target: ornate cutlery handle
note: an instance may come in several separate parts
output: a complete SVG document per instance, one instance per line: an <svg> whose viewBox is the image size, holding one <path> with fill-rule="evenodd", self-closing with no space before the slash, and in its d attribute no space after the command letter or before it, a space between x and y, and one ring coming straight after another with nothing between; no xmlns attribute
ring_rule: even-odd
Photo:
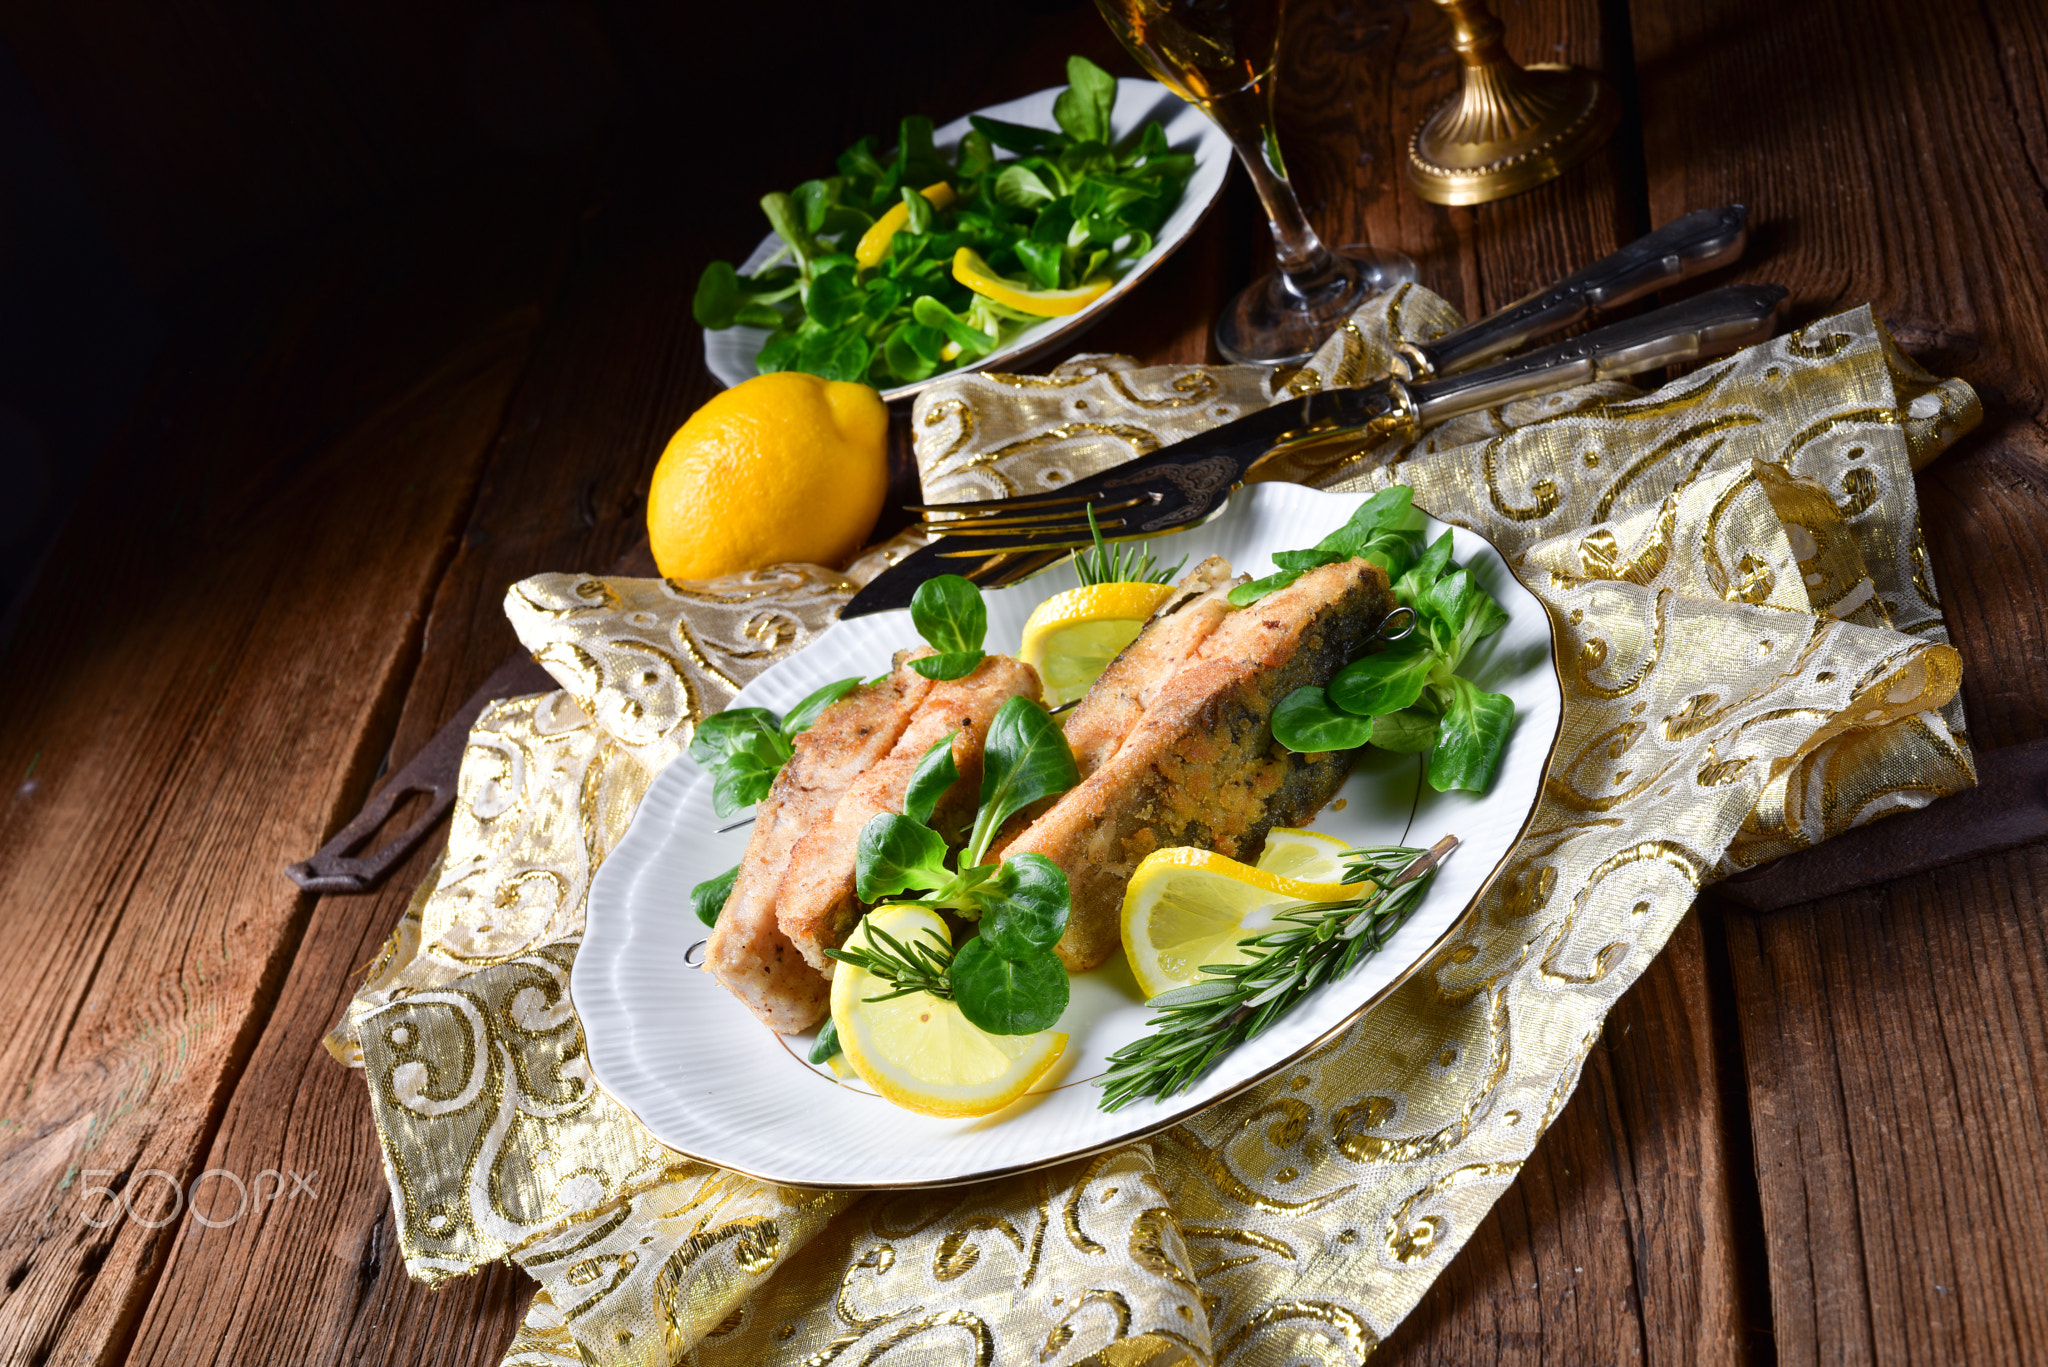
<svg viewBox="0 0 2048 1367"><path fill-rule="evenodd" d="M1725 353L1769 338L1787 291L1776 285L1732 285L1483 368L1451 377L1407 386L1417 426L1425 426L1512 399Z"/></svg>
<svg viewBox="0 0 2048 1367"><path fill-rule="evenodd" d="M1734 261L1747 246L1747 207L1734 204L1686 214L1593 264L1501 310L1430 343L1401 347L1412 379L1423 380L1472 367L1521 346L1533 338L1565 329L1597 309L1611 308L1678 281Z"/></svg>

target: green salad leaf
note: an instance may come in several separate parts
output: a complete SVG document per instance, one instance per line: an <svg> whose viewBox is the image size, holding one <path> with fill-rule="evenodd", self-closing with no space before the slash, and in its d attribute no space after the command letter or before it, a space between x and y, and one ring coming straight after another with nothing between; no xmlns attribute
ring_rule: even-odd
<svg viewBox="0 0 2048 1367"><path fill-rule="evenodd" d="M1505 624L1508 616L1466 570L1460 569L1436 581L1422 597L1422 609L1428 630L1450 668L1455 670L1473 645Z"/></svg>
<svg viewBox="0 0 2048 1367"><path fill-rule="evenodd" d="M757 733L781 734L779 721L771 711L757 707L729 708L705 718L697 727L691 741L690 754L700 765L709 766L729 757L748 737Z"/></svg>
<svg viewBox="0 0 2048 1367"><path fill-rule="evenodd" d="M728 901L741 867L736 865L713 878L699 883L692 887L689 894L693 911L701 922L707 925L715 925L724 905Z"/></svg>
<svg viewBox="0 0 2048 1367"><path fill-rule="evenodd" d="M1333 705L1357 717L1375 717L1413 707L1421 695L1439 658L1426 644L1411 636L1376 653L1361 657L1337 672L1328 686L1328 698Z"/></svg>
<svg viewBox="0 0 2048 1367"><path fill-rule="evenodd" d="M970 119L971 126L995 147L1023 155L1036 153L1059 141L1061 130L1040 128L1015 124L974 114Z"/></svg>
<svg viewBox="0 0 2048 1367"><path fill-rule="evenodd" d="M1228 601L1235 607L1246 607L1279 590L1288 586L1301 576L1302 571L1282 569L1273 574L1233 587L1227 596Z"/></svg>
<svg viewBox="0 0 2048 1367"><path fill-rule="evenodd" d="M1277 552L1272 558L1278 568L1275 574L1235 587L1227 597L1234 606L1245 607L1291 584L1309 569L1362 557L1380 565L1393 580L1415 560L1413 539L1403 526L1411 519L1412 489L1397 484L1366 499L1344 525L1307 550Z"/></svg>
<svg viewBox="0 0 2048 1367"><path fill-rule="evenodd" d="M809 1062L815 1065L826 1065L843 1051L835 1022L828 1017L807 1057Z"/></svg>
<svg viewBox="0 0 2048 1367"><path fill-rule="evenodd" d="M1415 564L1394 579L1393 588L1398 602L1420 611L1420 596L1443 574L1449 564L1453 550L1453 534L1447 531L1425 551Z"/></svg>
<svg viewBox="0 0 2048 1367"><path fill-rule="evenodd" d="M961 678L973 672L985 657L981 651L945 652L915 659L910 662L912 669L928 678L938 681L947 681Z"/></svg>
<svg viewBox="0 0 2048 1367"><path fill-rule="evenodd" d="M1357 748L1371 740L1373 719L1342 711L1332 705L1326 689L1308 685L1293 691L1276 706L1272 720L1273 735L1286 747L1299 753L1316 753Z"/></svg>
<svg viewBox="0 0 2048 1367"><path fill-rule="evenodd" d="M1078 767L1063 731L1042 705L1025 698L1012 697L999 706L985 739L980 807L969 841L967 862L979 864L1003 823L1016 812L1038 801L1066 791L1079 781Z"/></svg>
<svg viewBox="0 0 2048 1367"><path fill-rule="evenodd" d="M922 756L907 785L905 796L905 815L912 821L929 824L938 800L961 777L951 749L958 735L956 731L936 743Z"/></svg>
<svg viewBox="0 0 2048 1367"><path fill-rule="evenodd" d="M1059 958L1047 949L1016 957L1005 953L986 936L978 936L960 947L955 956L951 973L955 1001L972 1025L993 1034L1028 1034L1048 1029L1058 1021L1069 1001L1070 987L1067 973Z"/></svg>
<svg viewBox="0 0 2048 1367"><path fill-rule="evenodd" d="M1404 526L1410 521L1412 491L1397 484L1365 500L1347 524L1307 551L1281 552L1273 557L1280 572L1232 591L1231 601L1254 602L1312 567L1356 557L1371 559L1388 571L1397 601L1416 612L1413 634L1344 665L1325 688L1305 687L1283 699L1273 716L1273 735L1285 746L1303 754L1350 749L1369 743L1394 753L1427 753L1428 781L1438 790L1485 791L1492 782L1514 720L1514 704L1506 695L1487 692L1456 673L1473 647L1506 624L1507 614L1470 572L1453 562L1453 536L1448 531L1423 550Z"/></svg>
<svg viewBox="0 0 2048 1367"><path fill-rule="evenodd" d="M826 708L860 684L858 677L834 681L803 699L780 721L768 710L755 707L730 708L705 718L697 727L690 745L689 756L713 776L713 803L716 814L724 818L765 798L781 768L794 753L793 739L812 725Z"/></svg>
<svg viewBox="0 0 2048 1367"><path fill-rule="evenodd" d="M1513 722L1513 702L1505 695L1483 691L1467 680L1453 676L1448 697L1445 701L1438 734L1429 752L1428 779L1439 792L1457 789L1484 792L1491 784Z"/></svg>
<svg viewBox="0 0 2048 1367"><path fill-rule="evenodd" d="M835 958L856 964L888 982L891 995L925 990L957 1003L969 1021L990 1033L1024 1034L1049 1028L1066 1008L1069 991L1065 969L1053 950L1065 930L1071 907L1069 882L1061 868L1040 854L1022 854L999 863L982 862L1004 820L1031 804L1077 783L1078 770L1063 733L1041 704L1013 696L998 709L985 740L980 805L966 846L956 852L928 822L938 794L958 779L948 740L927 751L911 781L903 814L883 813L870 818L860 833L856 857L856 895L870 906L917 891L916 901L978 923L978 934L955 950L930 942L904 947L884 937L864 948L827 951Z"/></svg>
<svg viewBox="0 0 2048 1367"><path fill-rule="evenodd" d="M825 709L861 684L858 676L835 681L820 688L799 701L783 718L780 728L783 735L791 739L812 726Z"/></svg>
<svg viewBox="0 0 2048 1367"><path fill-rule="evenodd" d="M1116 80L1084 57L1073 56L1067 62L1068 88L1055 100L1054 117L1059 127L1077 142L1104 144L1109 141L1111 114L1116 100Z"/></svg>
<svg viewBox="0 0 2048 1367"><path fill-rule="evenodd" d="M1111 142L1117 83L1108 73L1078 55L1067 62L1068 88L1055 100L1055 129L1032 128L978 116L950 157L934 148L932 121L917 115L901 120L893 152L879 151L874 138L862 138L835 159L835 173L762 197L761 208L784 245L761 269L745 277L729 262L710 262L699 279L692 312L701 326L716 330L743 324L771 331L755 362L759 372L795 370L887 388L974 362L1040 319L974 292L953 276L953 258L963 247L977 253L994 273L1047 290L1073 288L1104 272L1119 273L1150 249L1193 174L1194 158L1169 149L1160 123L1151 120L1119 146ZM854 251L877 221L899 206L909 216L874 263L860 266ZM943 184L951 200L935 205L922 191Z"/></svg>
<svg viewBox="0 0 2048 1367"><path fill-rule="evenodd" d="M1012 208L1027 209L1050 203L1059 196L1031 166L1019 163L1010 165L994 181L992 191L997 201Z"/></svg>
<svg viewBox="0 0 2048 1367"><path fill-rule="evenodd" d="M693 300L693 315L700 325L716 330L738 325L778 327L783 314L773 306L790 298L800 289L795 272L787 269L769 270L744 281L729 263L713 262L701 276Z"/></svg>
<svg viewBox="0 0 2048 1367"><path fill-rule="evenodd" d="M1063 935L1070 913L1070 888L1064 871L1046 856L1026 852L1003 862L990 882L984 885L981 934L1001 951L1016 957L1026 957L1034 950L1050 950Z"/></svg>
<svg viewBox="0 0 2048 1367"><path fill-rule="evenodd" d="M923 823L901 814L879 813L864 824L858 840L856 866L856 894L862 902L873 904L913 888L934 890L947 887L955 878L946 866L947 846L941 836Z"/></svg>
<svg viewBox="0 0 2048 1367"><path fill-rule="evenodd" d="M793 753L793 749L776 728L747 731L738 738L714 771L714 809L720 817L728 816L759 801L767 795L782 765Z"/></svg>
<svg viewBox="0 0 2048 1367"><path fill-rule="evenodd" d="M911 667L927 678L940 681L960 678L972 672L983 660L987 623L986 607L978 587L962 576L944 575L928 580L917 589L910 607L913 625L937 654L912 660Z"/></svg>
<svg viewBox="0 0 2048 1367"><path fill-rule="evenodd" d="M1410 754L1427 752L1435 745L1439 727L1438 717L1425 708L1416 707L1372 717L1370 744L1391 753Z"/></svg>

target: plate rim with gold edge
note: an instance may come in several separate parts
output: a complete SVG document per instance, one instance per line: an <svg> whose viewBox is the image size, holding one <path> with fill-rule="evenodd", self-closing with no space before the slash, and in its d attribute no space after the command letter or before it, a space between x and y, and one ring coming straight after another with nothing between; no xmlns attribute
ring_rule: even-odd
<svg viewBox="0 0 2048 1367"><path fill-rule="evenodd" d="M1351 805L1374 804L1374 821L1417 795L1406 843L1424 847L1454 824L1465 844L1447 863L1423 903L1378 955L1309 996L1265 1035L1228 1054L1188 1094L1101 1113L1090 1077L1069 1077L1141 1032L1146 1016L1122 956L1073 980L1075 1003L1056 1028L1073 1034L1067 1059L1032 1093L995 1116L945 1121L908 1112L804 1059L812 1036L785 1038L769 1030L708 974L689 968L708 932L689 909L688 888L736 862L747 831L715 835L708 776L684 755L656 776L626 832L594 877L570 985L594 1082L669 1147L686 1157L781 1186L862 1191L947 1186L1026 1172L1135 1142L1234 1097L1322 1048L1437 956L1504 868L1533 818L1562 724L1563 685L1552 618L1483 536L1431 518L1428 536L1451 529L1457 554L1509 613L1509 625L1476 648L1465 672L1517 699L1517 724L1488 795L1436 794L1420 781L1418 757L1367 756L1339 794ZM1325 493L1293 484L1261 483L1238 490L1223 513L1204 526L1146 544L1164 562L1223 552L1239 572L1270 573L1270 553L1312 543L1347 519L1363 495ZM884 671L894 650L917 642L907 611L843 621L749 683L731 703L784 709L829 679ZM1021 584L988 593L991 648L1011 648L1031 605L1074 582L1065 563ZM1360 813L1340 824L1334 801L1310 829L1371 829L1368 839L1387 838ZM1380 792L1370 780L1407 766L1413 774L1398 791ZM1103 1012L1076 1025L1076 1010Z"/></svg>
<svg viewBox="0 0 2048 1367"><path fill-rule="evenodd" d="M1158 81L1121 76L1112 117L1112 136L1119 141L1136 131L1148 117L1161 120L1171 150L1193 153L1197 163L1181 197L1154 238L1153 247L1134 261L1107 291L1077 312L1031 324L1006 343L972 363L882 391L885 401L907 400L932 383L980 371L1015 369L1063 342L1075 339L1183 245L1219 200L1231 169L1232 148L1220 128ZM771 334L770 329L736 326L723 330L702 329L705 365L728 388L756 375L754 360ZM971 128L970 119L977 116L1037 127L1053 128L1052 106L1063 84L975 111L934 130L934 148L948 155ZM780 236L770 231L737 268L746 276L762 268L783 246Z"/></svg>

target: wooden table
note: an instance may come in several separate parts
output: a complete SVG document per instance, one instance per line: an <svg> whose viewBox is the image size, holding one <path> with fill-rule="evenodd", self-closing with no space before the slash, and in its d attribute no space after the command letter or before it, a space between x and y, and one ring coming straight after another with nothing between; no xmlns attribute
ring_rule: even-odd
<svg viewBox="0 0 2048 1367"><path fill-rule="evenodd" d="M604 567L638 536L646 477L667 435L710 391L688 302L703 261L741 252L760 230L751 203L912 106L941 117L1050 83L1069 50L1131 71L1088 6L1045 0L967 21L931 0L878 27L855 7L796 9L742 41L670 12L451 4L408 16L302 5L216 22L212 7L177 0L110 17L88 7L12 7L0 31L170 331L157 374L73 515L5 652L0 698L0 927L0 1358L10 1363L496 1363L523 1310L528 1283L502 1265L431 1294L404 1277L362 1084L318 1043L429 864L426 851L376 896L304 897L279 872L315 848L508 652L502 589L532 571ZM2048 1350L2048 848L2039 846L1764 916L1704 898L1647 975L1619 1004L1568 1108L1466 1249L1381 1353L1383 1362L2024 1361ZM1304 0L1289 23L1282 137L1313 219L1331 238L1398 246L1460 308L1480 314L1688 209L1741 199L1759 225L1745 277L1790 285L1798 321L1868 300L1923 363L1978 385L1990 418L1918 482L1977 746L2038 739L2048 727L2048 12L2032 0L1510 0L1501 7L1517 54L1603 68L1628 106L1612 148L1555 184L1501 205L1452 212L1419 202L1397 174L1405 134L1455 79L1444 21L1420 0ZM1203 360L1213 305L1260 261L1263 230L1241 178L1192 243L1087 340L1154 360ZM311 1191L214 1228L171 1210L170 1187L211 1169L308 1173ZM538 116L491 84L498 50L584 74ZM88 1225L85 1186L125 1183L137 1218ZM200 1206L224 1221L234 1191L215 1177Z"/></svg>

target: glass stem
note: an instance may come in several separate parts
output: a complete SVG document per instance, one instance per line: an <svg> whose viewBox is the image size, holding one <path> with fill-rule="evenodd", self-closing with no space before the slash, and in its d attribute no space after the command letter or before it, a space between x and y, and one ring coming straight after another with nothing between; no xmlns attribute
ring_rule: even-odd
<svg viewBox="0 0 2048 1367"><path fill-rule="evenodd" d="M1255 132L1226 129L1240 160L1250 176L1270 223L1279 274L1289 291L1307 300L1343 278L1342 266L1307 221L1279 158L1278 146L1269 121Z"/></svg>

